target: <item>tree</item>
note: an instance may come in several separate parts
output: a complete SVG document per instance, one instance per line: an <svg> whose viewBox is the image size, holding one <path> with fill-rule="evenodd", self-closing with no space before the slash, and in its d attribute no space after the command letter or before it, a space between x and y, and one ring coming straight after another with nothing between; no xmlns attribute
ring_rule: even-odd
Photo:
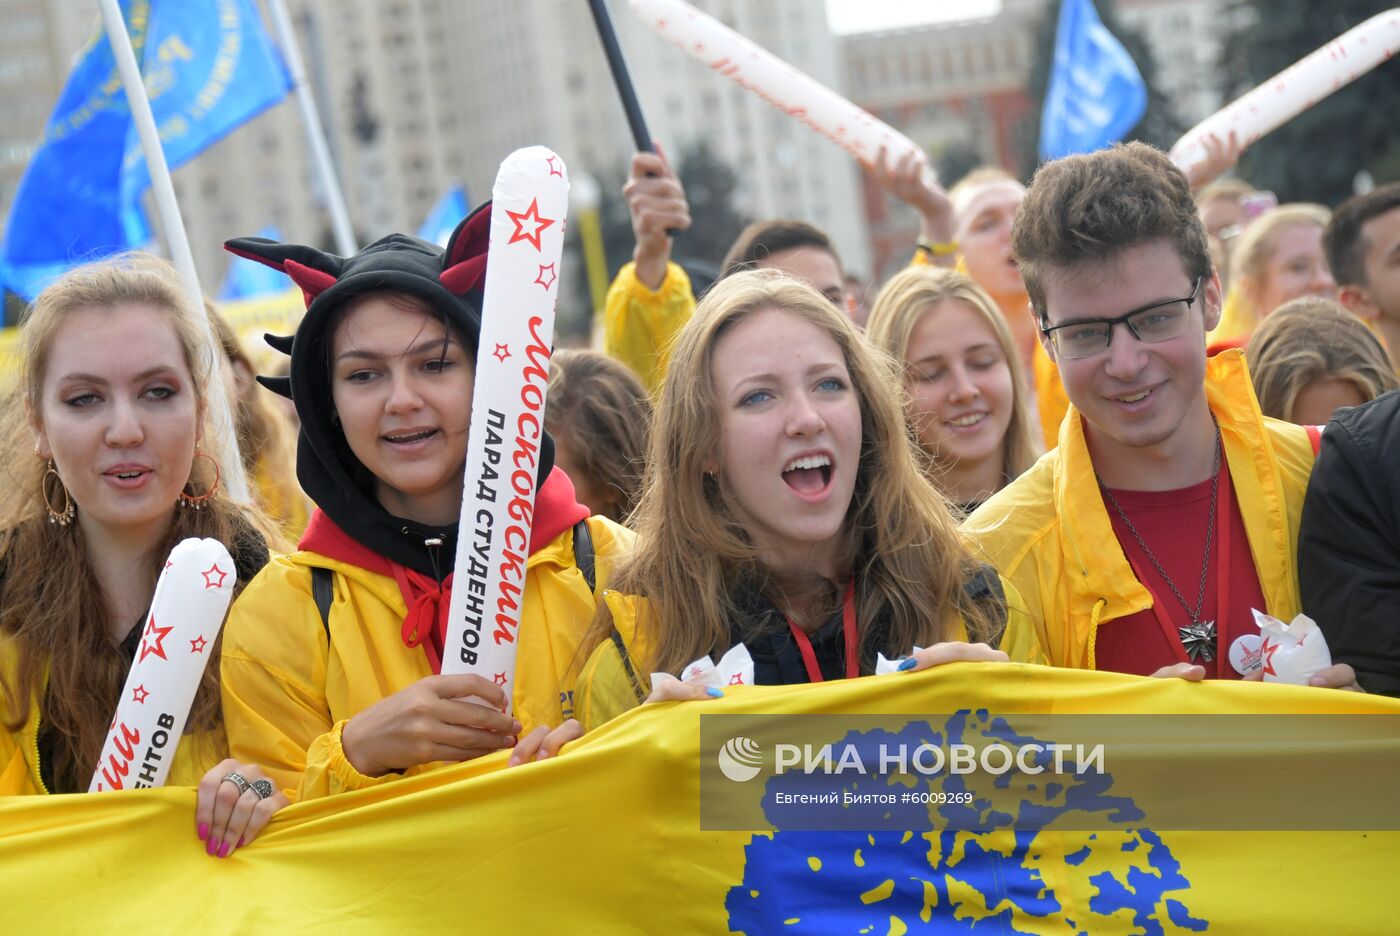
<svg viewBox="0 0 1400 936"><path fill-rule="evenodd" d="M1120 20L1114 0L1095 0L1095 6L1103 24L1122 44L1135 63L1147 87L1148 103L1143 117L1124 139L1143 141L1163 149L1169 148L1185 129L1173 109L1170 98L1158 85L1156 62L1149 45L1142 35ZM1053 61L1060 2L1046 3L1037 31L1027 90L1032 106L1029 118L1023 126L1024 132L1018 142L1022 155L1021 166L1038 166L1041 117Z"/></svg>
<svg viewBox="0 0 1400 936"><path fill-rule="evenodd" d="M1274 190L1282 201L1312 201L1334 205L1352 195L1354 177L1364 168L1380 184L1400 178L1400 127L1389 108L1400 101L1400 64L1391 59L1261 139L1247 151L1240 164L1240 175L1259 187ZM1224 98L1231 101L1352 27L1393 5L1387 0L1234 0L1228 20L1232 24L1223 44L1220 65Z"/></svg>

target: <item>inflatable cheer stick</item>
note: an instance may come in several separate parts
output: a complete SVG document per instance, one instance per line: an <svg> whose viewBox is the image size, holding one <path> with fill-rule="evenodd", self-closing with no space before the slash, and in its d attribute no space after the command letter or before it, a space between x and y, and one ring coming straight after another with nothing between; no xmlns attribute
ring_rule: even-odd
<svg viewBox="0 0 1400 936"><path fill-rule="evenodd" d="M1204 142L1207 136L1214 135L1224 141L1233 130L1242 147L1246 147L1390 58L1400 47L1400 8L1395 8L1370 18L1266 81L1189 130L1171 149L1170 156L1183 171L1207 158Z"/></svg>
<svg viewBox="0 0 1400 936"><path fill-rule="evenodd" d="M175 545L159 578L138 648L88 792L164 786L193 702L232 597L237 578L235 566L226 548L218 540L189 538Z"/></svg>
<svg viewBox="0 0 1400 936"><path fill-rule="evenodd" d="M907 153L923 154L913 141L866 111L728 27L681 0L630 0L631 10L667 41L838 145L868 168L873 166L881 147L885 147L887 164L894 167Z"/></svg>
<svg viewBox="0 0 1400 936"><path fill-rule="evenodd" d="M441 673L476 673L503 687L509 714L514 687L516 651L532 525L554 323L569 187L564 162L547 148L536 146L515 151L502 163L493 188L489 249L457 551Z"/></svg>

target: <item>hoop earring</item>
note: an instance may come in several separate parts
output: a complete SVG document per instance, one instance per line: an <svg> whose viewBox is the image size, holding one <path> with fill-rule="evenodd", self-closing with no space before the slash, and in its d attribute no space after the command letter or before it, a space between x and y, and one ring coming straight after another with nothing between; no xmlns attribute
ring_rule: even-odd
<svg viewBox="0 0 1400 936"><path fill-rule="evenodd" d="M207 501L215 495L220 488L221 474L220 467L216 459L201 449L196 448L194 455L196 459L200 457L208 459L213 466L215 473L214 479L207 491L199 495L190 494L188 482L177 498L177 502L179 506L196 510L201 510Z"/></svg>
<svg viewBox="0 0 1400 936"><path fill-rule="evenodd" d="M56 463L50 458L48 465L41 482L41 493L46 507L49 523L64 527L70 526L75 516L75 505L73 500L56 469ZM50 476L64 496L64 509L60 511L55 509L51 501L48 490Z"/></svg>

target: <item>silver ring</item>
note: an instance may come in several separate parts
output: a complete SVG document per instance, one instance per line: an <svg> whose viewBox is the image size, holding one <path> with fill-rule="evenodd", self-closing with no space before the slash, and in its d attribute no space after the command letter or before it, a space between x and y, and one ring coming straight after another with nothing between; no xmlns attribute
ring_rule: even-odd
<svg viewBox="0 0 1400 936"><path fill-rule="evenodd" d="M232 772L224 777L221 782L232 782L239 790L240 795L250 789L250 782L240 774L236 772Z"/></svg>
<svg viewBox="0 0 1400 936"><path fill-rule="evenodd" d="M250 786L253 792L262 800L269 798L274 792L273 784L268 779L259 779L252 782Z"/></svg>

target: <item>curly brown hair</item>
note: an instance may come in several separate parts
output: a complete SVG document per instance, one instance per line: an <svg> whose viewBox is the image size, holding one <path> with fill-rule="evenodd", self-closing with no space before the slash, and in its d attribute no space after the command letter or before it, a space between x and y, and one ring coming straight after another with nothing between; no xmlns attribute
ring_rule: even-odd
<svg viewBox="0 0 1400 936"><path fill-rule="evenodd" d="M1013 223L1012 247L1032 304L1042 323L1046 322L1045 283L1048 272L1112 258L1128 248L1164 238L1172 243L1191 278L1209 279L1213 269L1207 236L1185 175L1163 152L1140 142L1130 142L1089 154L1066 157L1043 165L1035 175Z"/></svg>

